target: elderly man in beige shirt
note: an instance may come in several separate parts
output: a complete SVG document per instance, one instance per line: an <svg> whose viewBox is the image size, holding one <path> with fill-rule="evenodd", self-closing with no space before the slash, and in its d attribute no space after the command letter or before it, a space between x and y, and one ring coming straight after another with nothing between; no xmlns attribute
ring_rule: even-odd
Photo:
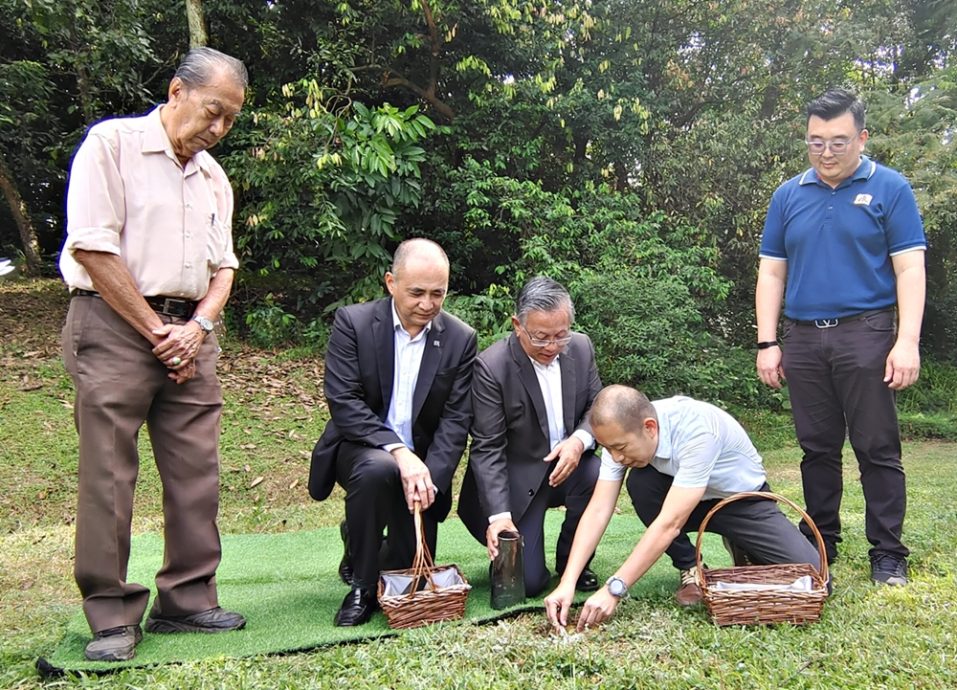
<svg viewBox="0 0 957 690"><path fill-rule="evenodd" d="M137 434L145 422L163 487L165 559L155 579L157 594L145 626L148 632L218 632L243 628L246 619L218 606L215 575L222 554L216 520L218 509L218 448L222 395L216 372L218 347L212 324L226 303L238 263L231 239L233 195L225 173L206 151L228 133L243 104L248 75L242 62L209 48L189 52L170 83L167 102L143 117L109 119L92 127L73 160L67 199L67 235L59 266L73 297L62 333L64 360L76 388L75 421L79 437L79 467L75 576L94 638L85 649L91 660L116 661L131 659L142 636L140 624L151 594L147 587L127 581L133 495L138 469Z"/></svg>

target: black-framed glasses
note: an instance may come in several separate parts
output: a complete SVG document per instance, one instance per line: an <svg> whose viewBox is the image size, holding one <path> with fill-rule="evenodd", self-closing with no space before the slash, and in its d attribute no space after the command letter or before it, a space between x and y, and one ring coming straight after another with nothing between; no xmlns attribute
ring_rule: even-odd
<svg viewBox="0 0 957 690"><path fill-rule="evenodd" d="M819 139L814 139L804 140L810 154L815 155L823 155L828 148L832 154L836 156L840 156L847 153L854 139L851 139L843 137L829 140Z"/></svg>
<svg viewBox="0 0 957 690"><path fill-rule="evenodd" d="M525 327L520 325L519 327L524 331L531 344L536 347L546 347L550 345L554 345L562 347L568 344L571 340L573 336L569 335L547 339L535 338Z"/></svg>

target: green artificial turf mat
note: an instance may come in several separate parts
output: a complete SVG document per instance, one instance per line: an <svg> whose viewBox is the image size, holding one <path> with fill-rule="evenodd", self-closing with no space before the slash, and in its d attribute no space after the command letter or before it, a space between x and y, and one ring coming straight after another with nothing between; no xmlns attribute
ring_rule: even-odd
<svg viewBox="0 0 957 690"><path fill-rule="evenodd" d="M218 657L240 657L294 651L394 634L380 611L367 624L352 628L338 628L331 621L348 589L336 576L342 549L337 526L305 532L223 535L223 558L217 576L220 605L240 612L248 619L245 630L219 634L145 634L133 660L119 663L89 662L82 654L91 634L81 611L69 622L63 639L51 655L37 663L46 670L92 671L152 665ZM543 595L506 611L491 610L486 551L471 537L459 519L450 519L440 526L437 564L457 563L473 587L467 599L466 620L472 622L490 621L523 610L542 610ZM643 529L635 515L615 515L591 566L602 581L609 576L630 553ZM128 579L149 586L162 562L163 544L159 534L145 534L134 537ZM677 586L677 573L665 556L632 589L632 596L669 596ZM717 536L708 534L704 545L705 561L718 565L730 561ZM554 544L563 514L559 511L549 511L546 522L547 544ZM582 602L588 595L579 594L576 600Z"/></svg>

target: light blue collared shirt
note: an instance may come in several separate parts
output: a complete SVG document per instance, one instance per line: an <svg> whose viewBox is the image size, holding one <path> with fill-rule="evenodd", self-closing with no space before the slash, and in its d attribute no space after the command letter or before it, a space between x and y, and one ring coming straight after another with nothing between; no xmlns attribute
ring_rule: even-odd
<svg viewBox="0 0 957 690"><path fill-rule="evenodd" d="M673 486L688 488L705 488L704 500L724 498L742 491L756 491L765 484L766 476L762 459L744 429L730 414L708 403L681 396L651 402L658 415L658 445L651 465L660 472L674 477ZM613 461L610 453L603 452L599 480L621 481L628 468Z"/></svg>

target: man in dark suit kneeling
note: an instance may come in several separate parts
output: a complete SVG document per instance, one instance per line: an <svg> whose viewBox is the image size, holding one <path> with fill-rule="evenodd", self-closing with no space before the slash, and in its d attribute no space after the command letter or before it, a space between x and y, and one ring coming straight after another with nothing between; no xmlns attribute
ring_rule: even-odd
<svg viewBox="0 0 957 690"><path fill-rule="evenodd" d="M601 462L593 455L595 446L586 414L601 387L592 343L586 335L571 330L575 309L565 288L549 278L537 277L528 282L519 294L513 319L514 333L483 351L477 360L472 383L473 408L472 445L458 511L472 535L487 546L490 559L498 554L498 536L504 531L518 531L524 539L525 586L528 597L542 592L552 576L545 563L543 524L547 508L565 505L566 515L557 543L555 565L559 573L564 571L578 522L592 494ZM591 592L599 587L596 576L586 567L577 579L578 589Z"/></svg>
<svg viewBox="0 0 957 690"><path fill-rule="evenodd" d="M376 588L380 570L410 567L416 543L412 513L416 502L421 503L426 542L435 554L437 525L451 511L451 480L464 451L470 419L469 386L477 348L475 330L441 309L448 290L449 262L440 246L428 240L414 239L403 242L395 252L392 268L384 277L391 298L339 308L327 349L324 386L331 417L313 451L309 482L310 495L318 501L327 498L337 480L346 492L343 530L346 552L338 573L351 587L334 619L337 626L354 626L367 622L377 607Z"/></svg>

